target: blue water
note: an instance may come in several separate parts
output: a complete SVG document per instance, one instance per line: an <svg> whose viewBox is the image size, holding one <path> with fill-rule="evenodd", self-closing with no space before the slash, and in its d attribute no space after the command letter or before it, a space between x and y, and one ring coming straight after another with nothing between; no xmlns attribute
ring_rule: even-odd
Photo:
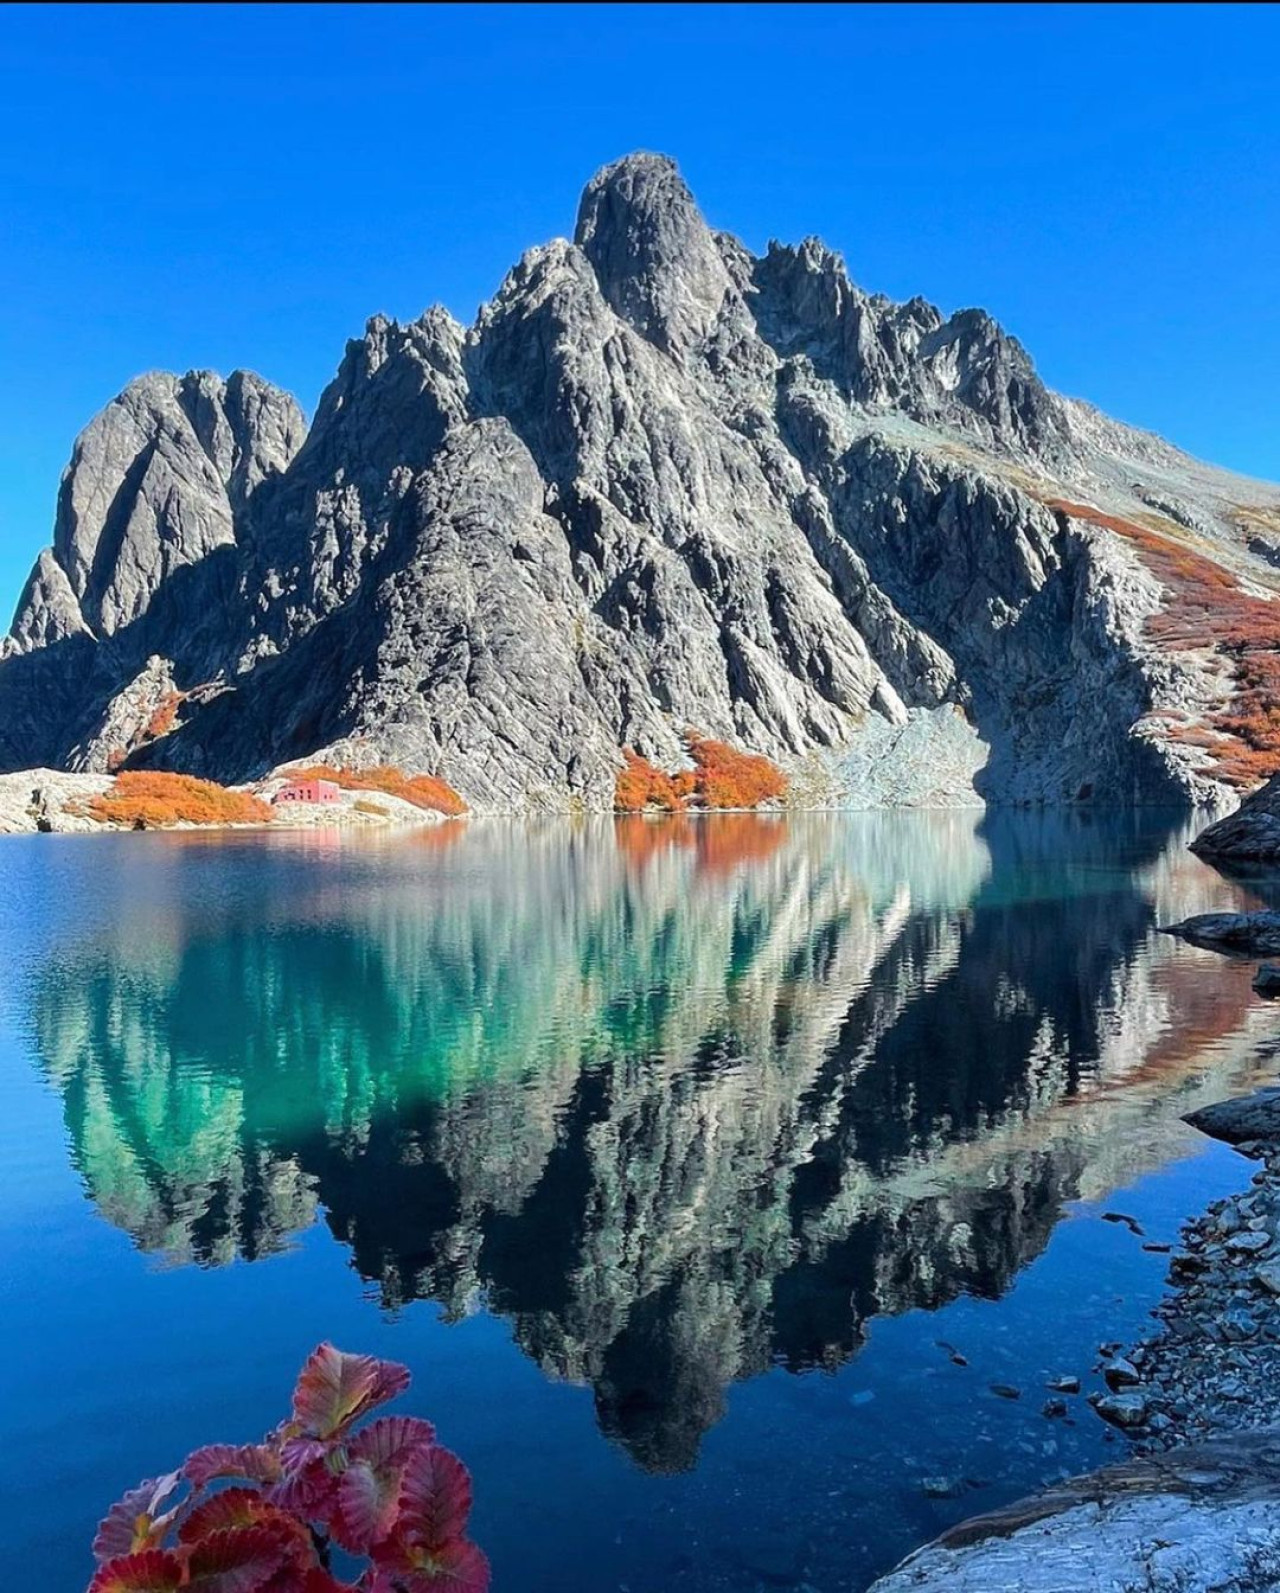
<svg viewBox="0 0 1280 1593"><path fill-rule="evenodd" d="M94 1523L122 1488L174 1465L199 1442L253 1439L283 1415L296 1366L319 1338L407 1361L415 1378L404 1408L428 1414L476 1475L475 1533L509 1590L857 1589L943 1525L1114 1454L1119 1443L1078 1399L1067 1422L1041 1415L1047 1378L1073 1371L1094 1387L1098 1342L1143 1331L1166 1261L1103 1212L1121 1209L1166 1242L1184 1215L1247 1180L1247 1164L1186 1130L1180 1113L1253 1080L1265 1017L1249 988L1251 970L1155 934L1169 917L1259 900L1189 857L1185 832L1160 815L1104 819L966 814L481 823L380 840L336 835L36 837L0 841L0 1355L7 1374L0 1449L10 1557L51 1593L84 1587Z"/></svg>

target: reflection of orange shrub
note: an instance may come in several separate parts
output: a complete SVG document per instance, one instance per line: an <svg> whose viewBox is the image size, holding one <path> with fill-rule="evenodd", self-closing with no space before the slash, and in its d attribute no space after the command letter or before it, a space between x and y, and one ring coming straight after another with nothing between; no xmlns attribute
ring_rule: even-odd
<svg viewBox="0 0 1280 1593"><path fill-rule="evenodd" d="M465 802L447 783L435 777L424 775L407 775L400 769L388 765L360 770L317 765L302 769L288 769L290 779L321 779L331 781L344 789L375 791L399 798L423 810L439 812L448 816L457 816L467 811Z"/></svg>
<svg viewBox="0 0 1280 1593"><path fill-rule="evenodd" d="M652 807L678 812L691 804L708 809L749 809L785 797L788 785L786 776L765 757L737 751L726 744L690 733L686 741L696 768L669 776L629 749L623 749L624 766L615 788L615 809L624 812L640 812Z"/></svg>
<svg viewBox="0 0 1280 1593"><path fill-rule="evenodd" d="M721 815L709 815L696 826L698 872L714 877L730 873L741 864L763 862L777 850L787 834L786 819L780 816L762 816L752 813L730 813Z"/></svg>
<svg viewBox="0 0 1280 1593"><path fill-rule="evenodd" d="M643 867L653 859L674 850L694 850L696 872L711 877L725 876L744 863L763 862L775 852L787 835L786 819L780 816L763 816L753 813L709 813L695 820L680 812L668 819L652 820L634 814L617 819L614 832L619 850L629 861Z"/></svg>
<svg viewBox="0 0 1280 1593"><path fill-rule="evenodd" d="M1207 728L1221 733L1206 740L1192 728L1170 730L1170 739L1211 750L1220 778L1239 787L1253 786L1280 771L1280 603L1254 597L1243 591L1232 575L1208 558L1139 524L1064 500L1050 500L1048 507L1111 530L1135 545L1143 561L1167 589L1170 599L1164 610L1147 620L1148 635L1170 651L1211 648L1229 658L1236 691L1228 708L1206 716Z"/></svg>
<svg viewBox="0 0 1280 1593"><path fill-rule="evenodd" d="M683 799L672 777L657 769L648 760L627 749L623 749L624 768L618 777L615 790L615 809L625 812L640 812L649 807L657 807L669 811L678 811L683 805Z"/></svg>
<svg viewBox="0 0 1280 1593"><path fill-rule="evenodd" d="M676 848L688 848L694 844L691 822L680 813L669 820L651 820L633 814L616 819L615 836L619 850L630 862L643 866L652 859Z"/></svg>
<svg viewBox="0 0 1280 1593"><path fill-rule="evenodd" d="M721 742L703 738L691 738L689 750L696 766L693 778L693 793L705 807L715 809L755 808L766 802L784 799L788 786L787 777L765 757L740 752Z"/></svg>
<svg viewBox="0 0 1280 1593"><path fill-rule="evenodd" d="M265 823L271 819L271 809L256 797L190 776L152 771L122 771L109 791L91 798L87 807L91 816L101 822L147 828L186 824L205 825Z"/></svg>

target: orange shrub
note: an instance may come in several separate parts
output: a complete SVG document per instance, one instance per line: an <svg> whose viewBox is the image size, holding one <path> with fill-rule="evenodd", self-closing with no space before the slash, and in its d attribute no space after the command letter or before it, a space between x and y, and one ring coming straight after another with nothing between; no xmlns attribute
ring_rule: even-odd
<svg viewBox="0 0 1280 1593"><path fill-rule="evenodd" d="M316 765L303 769L288 770L290 779L321 779L331 781L344 789L375 791L399 798L425 811L434 811L449 816L459 816L467 811L466 804L456 791L441 779L426 775L407 775L400 769L390 766L382 766L361 770Z"/></svg>
<svg viewBox="0 0 1280 1593"><path fill-rule="evenodd" d="M216 783L184 775L151 771L121 771L110 790L91 798L87 806L90 816L102 822L137 828L157 828L181 824L210 825L263 823L272 819L271 809L259 799L247 793L232 791Z"/></svg>
<svg viewBox="0 0 1280 1593"><path fill-rule="evenodd" d="M636 813L652 807L677 812L691 804L708 809L749 809L785 796L788 785L786 776L765 757L736 751L727 744L690 734L686 740L695 769L669 776L629 749L623 749L624 766L615 788L615 810Z"/></svg>
<svg viewBox="0 0 1280 1593"><path fill-rule="evenodd" d="M618 777L615 790L615 809L624 812L641 812L650 806L675 812L685 805L672 777L659 770L646 759L628 749L623 749L624 768Z"/></svg>
<svg viewBox="0 0 1280 1593"><path fill-rule="evenodd" d="M690 739L689 750L696 766L693 776L693 793L705 807L716 809L750 809L785 797L788 787L787 777L769 760L761 756L740 752L719 741L695 737Z"/></svg>

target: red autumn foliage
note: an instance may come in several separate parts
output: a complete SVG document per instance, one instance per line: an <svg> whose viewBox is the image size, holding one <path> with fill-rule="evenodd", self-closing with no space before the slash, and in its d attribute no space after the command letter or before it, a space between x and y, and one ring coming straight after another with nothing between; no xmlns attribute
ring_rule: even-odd
<svg viewBox="0 0 1280 1593"><path fill-rule="evenodd" d="M1148 633L1170 651L1211 648L1229 660L1235 691L1230 707L1206 716L1205 728L1171 726L1168 738L1210 751L1221 779L1240 787L1252 787L1280 770L1280 602L1257 598L1242 590L1233 576L1210 559L1136 523L1064 500L1049 500L1048 507L1113 531L1135 545L1143 561L1168 590L1170 601L1164 610L1148 619Z"/></svg>
<svg viewBox="0 0 1280 1593"><path fill-rule="evenodd" d="M257 1445L210 1445L193 1453L177 1471L139 1485L115 1504L101 1523L92 1549L99 1566L87 1593L177 1593L183 1589L225 1593L487 1593L490 1577L485 1555L465 1536L471 1501L471 1479L460 1459L437 1444L431 1424L416 1417L382 1416L359 1428L356 1424L408 1388L409 1372L398 1364L340 1352L326 1342L311 1354L295 1387L291 1416ZM332 1570L332 1548L368 1562L353 1581L341 1581Z"/></svg>
<svg viewBox="0 0 1280 1593"><path fill-rule="evenodd" d="M691 806L711 810L751 809L785 797L788 786L787 776L765 757L738 751L724 743L690 733L685 739L695 769L668 775L631 750L623 749L624 766L615 789L615 810L623 812L642 812L649 807L677 813Z"/></svg>
<svg viewBox="0 0 1280 1593"><path fill-rule="evenodd" d="M362 770L341 768L321 764L304 768L287 770L291 780L320 779L330 781L344 789L379 792L399 798L426 811L434 811L450 816L459 816L467 811L467 805L455 790L442 780L428 775L407 775L396 767L384 765Z"/></svg>
<svg viewBox="0 0 1280 1593"><path fill-rule="evenodd" d="M157 771L122 771L116 775L112 788L88 800L88 814L101 822L136 828L160 828L182 824L205 825L268 823L272 816L269 806L248 793L230 790L215 783L190 776Z"/></svg>

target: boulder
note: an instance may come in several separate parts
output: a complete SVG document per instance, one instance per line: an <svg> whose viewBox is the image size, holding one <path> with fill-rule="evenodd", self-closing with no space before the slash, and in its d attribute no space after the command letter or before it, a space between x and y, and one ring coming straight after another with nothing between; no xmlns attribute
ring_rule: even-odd
<svg viewBox="0 0 1280 1593"><path fill-rule="evenodd" d="M1212 824L1190 843L1190 850L1205 858L1248 861L1266 861L1280 857L1280 775L1275 775L1266 785L1246 799L1236 811Z"/></svg>
<svg viewBox="0 0 1280 1593"><path fill-rule="evenodd" d="M1249 1096L1236 1098L1201 1108L1187 1115L1185 1121L1207 1135L1234 1145L1256 1142L1266 1145L1280 1141L1280 1087L1268 1087Z"/></svg>
<svg viewBox="0 0 1280 1593"><path fill-rule="evenodd" d="M1272 1593L1280 1583L1280 1429L1269 1429L1147 1458L1133 1459L1057 1486L1037 1496L956 1526L873 1585L869 1593L994 1593L998 1588L1030 1593L1126 1593L1138 1588L1196 1593Z"/></svg>
<svg viewBox="0 0 1280 1593"><path fill-rule="evenodd" d="M1193 916L1174 925L1160 927L1160 932L1183 939L1192 945L1225 953L1249 956L1280 955L1280 911L1262 910L1248 913L1208 913Z"/></svg>

